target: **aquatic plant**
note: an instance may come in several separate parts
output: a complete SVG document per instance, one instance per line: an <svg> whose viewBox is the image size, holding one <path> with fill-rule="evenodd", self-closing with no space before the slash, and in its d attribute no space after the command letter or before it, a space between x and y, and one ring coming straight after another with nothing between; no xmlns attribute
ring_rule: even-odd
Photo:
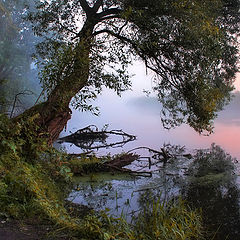
<svg viewBox="0 0 240 240"><path fill-rule="evenodd" d="M134 223L134 232L136 237L135 239L143 240L152 239L170 240L197 239L203 239L202 233L201 220L201 213L197 210L192 210L188 207L186 205L183 200L179 199L175 199L168 202L159 200L153 200L148 202L148 206L139 214Z"/></svg>
<svg viewBox="0 0 240 240"><path fill-rule="evenodd" d="M218 146L213 143L209 149L198 150L194 157L194 161L190 166L188 170L189 179L192 184L205 185L205 186L214 185L216 186L230 181L234 176L234 164L235 159L233 158L222 149Z"/></svg>

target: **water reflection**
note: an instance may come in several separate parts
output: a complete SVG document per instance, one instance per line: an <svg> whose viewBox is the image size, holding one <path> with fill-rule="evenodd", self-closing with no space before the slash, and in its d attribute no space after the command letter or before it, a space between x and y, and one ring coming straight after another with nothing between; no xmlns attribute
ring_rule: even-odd
<svg viewBox="0 0 240 240"><path fill-rule="evenodd" d="M208 233L207 239L212 239L219 240L228 239L235 240L239 239L240 233L240 222L239 201L240 193L236 182L237 177L234 171L234 160L221 149L218 146L212 145L211 149L206 151L201 150L197 154L194 161L190 166L188 172L189 175L188 180L188 184L182 189L182 193L189 204L195 207L202 209L204 224Z"/></svg>
<svg viewBox="0 0 240 240"><path fill-rule="evenodd" d="M200 150L190 159L182 157L178 157L167 162L165 166L159 167L159 171L154 171L153 178L147 178L125 175L99 174L83 177L75 179L75 189L68 198L77 203L85 204L96 209L109 209L110 213L118 216L122 214L130 221L133 216L137 216L141 212L147 211L146 207L152 208L151 203L155 200L165 201L182 196L192 208L201 208L203 216L204 226L207 233L206 239L219 240L223 240L228 239L235 240L239 239L240 233L240 215L239 208L240 192L237 183L240 179L236 173L235 159L228 155L218 146L212 145L210 149L204 150Z"/></svg>
<svg viewBox="0 0 240 240"><path fill-rule="evenodd" d="M164 165L164 162L153 158L157 153L151 152L151 166L137 160L127 167L135 171L141 167L141 171L150 171L153 173L151 178L147 177L141 177L138 175L121 175L114 173L95 174L93 175L83 177L75 178L75 189L68 198L76 203L86 204L90 207L94 207L96 210L107 208L111 209L110 213L118 216L122 213L129 219L131 219L132 214L138 212L140 204L139 199L142 194L152 190L156 194L161 194L161 199L166 200L180 194L181 187L184 183L184 173L188 164L191 160L183 155L184 150L178 146L166 146L166 151L172 156ZM176 159L174 154L179 156Z"/></svg>
<svg viewBox="0 0 240 240"><path fill-rule="evenodd" d="M63 143L65 142L74 144L77 147L83 150L98 150L102 148L109 148L109 147L113 148L122 147L127 143L131 141L135 141L136 140L136 136L132 135L126 133L121 130L109 130L108 131L107 126L100 130L94 125L90 125L82 129L77 130L76 132L64 137L58 139L58 143ZM109 136L113 136L116 138L115 141L109 142L108 140Z"/></svg>
<svg viewBox="0 0 240 240"><path fill-rule="evenodd" d="M202 208L205 225L209 233L208 239L224 240L229 239L234 240L240 238L239 187L240 180L232 171L239 172L238 170L233 170L232 160L220 149L216 150L213 146L211 150L200 153L195 157L187 175L185 175L188 164L192 161L185 158L179 158L175 161L169 163L151 178L132 177L120 178L116 175L96 175L76 180L76 191L73 191L70 197L74 202L81 203L100 209L109 208L113 214L119 215L123 213L127 214L137 214L151 196L156 198L167 199L181 195L193 206ZM240 131L240 112L238 111L240 103L240 92L235 92L235 97L230 104L220 113L216 121L214 134L207 137L201 136L185 125L170 131L163 129L159 115L161 106L154 98L144 96L142 89L150 89L151 81L142 81L145 72L138 70L133 82L133 92L123 93L123 98L119 98L110 91L106 90L96 103L101 108L101 116L97 117L87 113L81 113L74 111L72 119L69 121L67 131L61 134L67 136L70 131L74 132L90 124L95 124L100 128L107 123L114 129L122 129L126 132L137 136L137 141L129 143L121 149L99 151L100 154L125 152L140 146L146 146L157 150L166 143L185 145L191 153L194 149L207 148L214 142L233 156L240 159L239 141ZM66 145L68 152L79 153L79 149L73 146Z"/></svg>

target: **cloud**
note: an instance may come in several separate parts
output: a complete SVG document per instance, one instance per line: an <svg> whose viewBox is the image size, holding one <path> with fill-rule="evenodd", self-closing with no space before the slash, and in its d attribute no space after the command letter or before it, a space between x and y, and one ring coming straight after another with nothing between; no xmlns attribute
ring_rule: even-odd
<svg viewBox="0 0 240 240"><path fill-rule="evenodd" d="M140 97L135 97L128 100L126 104L132 110L136 112L140 112L145 113L151 115L160 115L160 112L162 107L160 102L158 102L157 98L153 97L150 97L142 96Z"/></svg>

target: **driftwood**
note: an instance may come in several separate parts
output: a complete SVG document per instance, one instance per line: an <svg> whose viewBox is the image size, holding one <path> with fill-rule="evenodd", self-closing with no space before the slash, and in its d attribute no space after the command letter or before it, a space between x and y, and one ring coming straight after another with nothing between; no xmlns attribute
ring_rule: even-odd
<svg viewBox="0 0 240 240"><path fill-rule="evenodd" d="M121 168L126 166L130 164L134 161L138 159L140 156L136 154L128 153L130 154L124 154L117 156L112 160L106 163L107 166L111 168L112 167L116 167Z"/></svg>
<svg viewBox="0 0 240 240"><path fill-rule="evenodd" d="M138 147L128 151L127 153L129 153L136 150L141 149L146 149L150 152L154 154L153 157L154 159L158 159L158 160L163 162L165 165L166 163L172 156L163 148L161 148L161 151L158 151L154 149L147 147ZM149 157L145 157L147 158L149 162L149 167L151 164L151 158Z"/></svg>
<svg viewBox="0 0 240 240"><path fill-rule="evenodd" d="M79 130L72 134L65 137L59 138L58 141L60 143L67 142L72 143L78 147L84 150L88 150L104 148L113 147L121 147L127 143L128 142L136 140L136 136L132 135L126 133L121 130L110 130L112 131L103 130L99 131L97 127L94 125L89 125L89 126ZM121 140L113 143L107 143L106 141L109 135L121 136Z"/></svg>
<svg viewBox="0 0 240 240"><path fill-rule="evenodd" d="M153 154L152 158L158 160L159 162L163 162L165 165L169 159L179 157L184 157L189 159L192 158L192 155L188 153L189 154L179 153L170 153L169 150L164 147L160 148L161 150L162 151L158 151L154 149L147 147L145 147L141 146L143 147L138 147L128 151L127 153L133 152L133 151L141 149L146 149L151 153ZM149 162L149 165L151 165L151 158L149 157L140 157L143 158L147 158Z"/></svg>
<svg viewBox="0 0 240 240"><path fill-rule="evenodd" d="M152 173L151 172L141 171L132 171L134 170L123 168L128 165L129 165L136 160L138 160L140 156L136 154L129 153L125 153L115 157L114 159L108 162L104 163L104 167L106 167L106 169L112 171L116 171L120 172L127 173L140 176L140 175L146 177L151 177L152 175Z"/></svg>
<svg viewBox="0 0 240 240"><path fill-rule="evenodd" d="M188 158L192 158L190 154L184 154L184 147L174 146L169 144L163 146L160 150L156 150L148 147L138 147L131 150L123 154L115 156L111 161L108 161L99 165L96 170L104 171L108 171L127 173L136 175L140 176L151 177L154 170L150 170L152 166L162 163L162 167L165 167L169 159L173 159L179 156ZM89 151L78 154L68 154L72 157L81 157L83 156L88 157L92 155L92 150L107 147L121 146L128 142L136 139L136 137L132 135L126 133L121 130L113 130L109 131L103 130L99 131L95 125L91 125L87 127L82 129L81 129L70 135L59 139L59 142L68 142L72 143L81 148ZM125 167L133 163L134 161L139 162L143 161L147 161L148 164L145 166L138 166L137 171L132 170ZM107 144L106 140L110 134L120 136L122 137L122 141ZM151 153L151 157L143 157L137 154L132 152L141 149L147 149ZM144 170L149 167L149 172ZM96 142L101 143L95 146Z"/></svg>
<svg viewBox="0 0 240 240"><path fill-rule="evenodd" d="M145 147L138 147L131 150L126 153L116 156L110 161L105 162L97 166L96 167L96 171L118 172L131 174L137 176L151 177L156 170L150 170L152 166L157 166L159 172L159 169L165 167L169 159L173 159L179 156L187 158L191 158L191 154L184 154L183 148L179 150L175 147L173 147L176 151L171 151L170 147L163 146L159 151L151 148ZM150 157L144 157L132 152L139 149L146 149L153 155ZM132 170L125 167L133 163L141 162L143 161L148 163L144 166L136 166L139 168L136 170ZM78 154L68 154L72 157L80 157L84 156L88 157L92 155L92 151L82 153ZM163 163L161 167L156 165L159 163ZM147 167L150 171L144 171Z"/></svg>

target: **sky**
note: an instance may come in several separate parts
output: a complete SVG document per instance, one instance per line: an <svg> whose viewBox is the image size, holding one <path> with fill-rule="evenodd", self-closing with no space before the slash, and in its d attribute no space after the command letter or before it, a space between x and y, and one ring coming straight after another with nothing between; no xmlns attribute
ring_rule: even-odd
<svg viewBox="0 0 240 240"><path fill-rule="evenodd" d="M236 87L236 90L240 91L240 73L238 73L236 77L236 79L234 83L235 89Z"/></svg>

